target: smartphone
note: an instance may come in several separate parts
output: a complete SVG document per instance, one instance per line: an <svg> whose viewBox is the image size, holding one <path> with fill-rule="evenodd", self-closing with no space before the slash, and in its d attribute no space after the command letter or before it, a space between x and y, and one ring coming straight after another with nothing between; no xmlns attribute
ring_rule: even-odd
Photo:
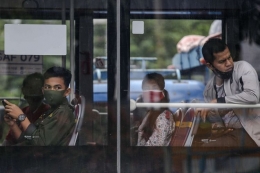
<svg viewBox="0 0 260 173"><path fill-rule="evenodd" d="M4 101L3 99L2 102L2 103L4 107L7 105Z"/></svg>

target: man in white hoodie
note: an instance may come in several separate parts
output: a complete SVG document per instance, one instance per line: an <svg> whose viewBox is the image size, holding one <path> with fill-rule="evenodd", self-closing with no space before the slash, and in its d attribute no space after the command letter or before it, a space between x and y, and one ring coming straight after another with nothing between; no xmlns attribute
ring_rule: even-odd
<svg viewBox="0 0 260 173"><path fill-rule="evenodd" d="M207 67L213 71L214 75L207 84L204 91L204 96L205 102L212 103L223 103L246 104L255 104L259 103L259 96L260 92L258 76L254 68L248 63L244 61L233 62L233 59L227 46L223 40L215 38L211 38L203 45L202 51ZM201 112L201 116L203 120L206 120L212 123L212 128L221 129L211 136L212 141L203 145L204 146L238 147L240 146L254 147L260 146L260 109L251 108L221 109L211 108L213 109L204 109L198 108L195 112Z"/></svg>

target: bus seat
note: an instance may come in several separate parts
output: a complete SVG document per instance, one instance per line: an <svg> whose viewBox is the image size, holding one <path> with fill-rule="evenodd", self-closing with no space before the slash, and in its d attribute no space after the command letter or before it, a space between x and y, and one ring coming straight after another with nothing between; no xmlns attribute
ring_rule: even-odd
<svg viewBox="0 0 260 173"><path fill-rule="evenodd" d="M85 108L85 98L84 96L80 96L80 100L82 100L75 105L75 110L74 115L75 113L75 118L76 124L70 141L69 144L69 146L75 146L76 144L77 139L79 131L80 131L82 124L84 116Z"/></svg>
<svg viewBox="0 0 260 173"><path fill-rule="evenodd" d="M195 135L196 135L199 128L201 118L200 117L200 111L196 116L195 114L195 108L193 108L194 110L192 110L192 114L194 114L193 117L194 117L192 125L191 130L185 144L185 146L192 146L193 141L195 137ZM194 99L190 102L193 103L197 103L200 101L196 99Z"/></svg>
<svg viewBox="0 0 260 173"><path fill-rule="evenodd" d="M175 123L175 127L174 131L172 135L172 140L171 138L170 146L174 146L174 142L177 137L178 132L181 122L182 124L183 114L184 116L183 110L184 109L180 108L179 109L178 108L174 114L173 113L173 118Z"/></svg>
<svg viewBox="0 0 260 173"><path fill-rule="evenodd" d="M180 125L178 131L174 134L175 136L172 142L171 141L171 146L189 146L191 145L193 140L194 134L192 133L195 126L194 127L197 117L196 115L195 117L195 109L193 108L189 108L186 112Z"/></svg>
<svg viewBox="0 0 260 173"><path fill-rule="evenodd" d="M201 117L200 119L200 113L199 113L195 115L195 109L193 108L191 108L190 112L190 116L194 117L193 118L192 126L191 127L186 141L184 146L190 147L191 145L192 147L193 140L195 136L197 133L199 126Z"/></svg>

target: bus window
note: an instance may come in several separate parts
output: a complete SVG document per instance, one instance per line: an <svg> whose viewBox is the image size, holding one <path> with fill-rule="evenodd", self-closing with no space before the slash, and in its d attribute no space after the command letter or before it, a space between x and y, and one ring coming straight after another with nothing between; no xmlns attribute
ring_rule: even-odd
<svg viewBox="0 0 260 173"><path fill-rule="evenodd" d="M43 73L49 68L55 66L61 66L71 70L73 76L70 86L73 92L67 98L74 111L75 119L69 122L77 122L68 146L55 146L41 147L37 146L23 147L1 147L1 172L69 172L105 172L211 172L259 172L259 153L257 148L235 147L203 147L200 142L209 143L215 140L204 137L209 135L207 128L212 126L208 122L199 124L201 120L198 115L194 116L194 107L198 105L217 107L223 104L204 103L203 92L208 81L213 74L206 66L201 54L201 47L207 39L213 37L222 38L228 45L235 61L242 59L249 62L257 69L258 65L259 39L259 4L257 0L251 1L207 1L203 0L187 1L180 0L170 1L110 0L106 1L94 0L64 0L60 1L46 0L1 0L0 7L0 99L6 99L22 107L28 105L21 93L21 84L26 74L36 71ZM67 47L66 55L4 55L5 46L4 29L5 24L65 25L67 29L66 43ZM4 112L4 107L0 105L0 146L2 144L9 129L3 120ZM38 63L22 64L21 68L16 68L18 64L4 64L2 59L11 59L17 56L23 60L33 59ZM153 140L161 135L154 133L154 125L159 130L163 131L166 140ZM259 108L258 104L238 105ZM151 144L156 144L151 147L140 147ZM223 132L222 128L212 129ZM155 103L163 100L168 103ZM167 131L163 129L168 122ZM8 68L13 73L6 73ZM203 134L198 134L203 127ZM235 168L233 163L239 163ZM180 133L185 135L179 138ZM48 40L43 43L48 45ZM245 141L242 137L241 144ZM240 84L238 91L242 88ZM223 105L232 106L227 103Z"/></svg>
<svg viewBox="0 0 260 173"><path fill-rule="evenodd" d="M93 109L97 110L100 113L93 120L93 129L92 127L93 140L96 144L101 145L107 145L108 121L108 103L107 96L108 92L107 63L107 20L105 19L94 19L93 21L94 27L93 31L94 36L94 40L93 73Z"/></svg>
<svg viewBox="0 0 260 173"><path fill-rule="evenodd" d="M23 78L27 75L36 72L43 73L49 68L53 66L60 66L67 65L67 69L70 65L69 56L45 55L4 55L4 24L12 24L17 25L26 24L49 25L56 25L61 24L61 21L55 20L28 20L22 19L16 18L18 19L0 19L0 27L2 28L1 33L0 51L1 65L1 72L0 70L1 75L0 79L2 84L1 89L2 92L0 97L3 99L7 99L16 104L22 107L26 106L27 104L23 97L21 93L21 87ZM8 128L4 122L3 124L3 116L1 116L1 121L2 135L1 142L3 142L6 135L8 131ZM66 47L69 47L69 41L68 42ZM66 39L69 40L69 36L69 34ZM3 107L1 107L1 111L3 111ZM70 24L67 22L67 26ZM66 28L69 30L69 27Z"/></svg>
<svg viewBox="0 0 260 173"><path fill-rule="evenodd" d="M169 96L169 103L189 103L195 100L198 102L204 102L203 92L209 71L201 61L202 57L201 48L203 44L208 38L217 36L221 37L222 29L221 20L219 20L217 29L212 27L212 23L218 21L208 20L176 20L147 19L143 20L142 19L144 32L139 33L131 32L130 37L131 45L130 50L131 54L130 61L130 98L138 102L146 103L143 99L145 90L142 81L149 73L152 79L152 73L157 73L163 76L165 84L164 88L159 88L162 90L166 90ZM153 111L153 107L143 108L137 108L131 112L130 123L131 145L137 145L138 134L137 131L140 131L140 127L149 115L147 112ZM178 108L176 107L168 107L173 114ZM134 28L135 19L131 19L133 32ZM150 93L151 100L152 98L156 94ZM164 145L168 145L169 141L164 144ZM156 76L153 80L158 78Z"/></svg>

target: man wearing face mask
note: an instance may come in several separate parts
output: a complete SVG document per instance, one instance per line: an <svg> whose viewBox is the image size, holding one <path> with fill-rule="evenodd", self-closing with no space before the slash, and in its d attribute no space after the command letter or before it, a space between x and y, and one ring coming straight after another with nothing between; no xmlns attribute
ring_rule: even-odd
<svg viewBox="0 0 260 173"><path fill-rule="evenodd" d="M22 114L21 110L17 109L17 106L6 101L7 105L5 109L8 115L17 120L20 121L23 131L16 130L16 136L20 143L17 145L25 145L48 146L64 146L68 145L74 129L75 125L75 121L73 113L73 107L69 105L68 101L66 97L70 94L69 84L71 80L71 72L65 68L59 67L50 67L44 74L44 82L43 93L47 103L50 105L50 109L39 117L35 123L31 123L26 116L22 119L18 117Z"/></svg>
<svg viewBox="0 0 260 173"><path fill-rule="evenodd" d="M46 104L42 102L44 97L42 92L42 88L44 84L44 79L42 74L36 72L28 75L24 78L21 91L24 96L24 98L27 102L28 104L29 105L21 109L25 116L26 115L30 122L33 123L45 112L50 108L49 105ZM12 119L11 120L9 116L6 116L5 119L6 123L10 126L10 130L6 137L6 138L2 145L7 146L16 144L17 142L16 138L14 137L14 133L12 130L13 126L18 126L20 125L19 121L18 123ZM19 128L22 129L22 127Z"/></svg>
<svg viewBox="0 0 260 173"><path fill-rule="evenodd" d="M204 91L204 96L205 102L212 103L223 103L246 104L255 104L259 103L259 87L258 76L254 68L249 63L242 61L233 62L233 59L227 46L223 40L215 38L211 38L203 45L202 51L207 67L213 71L214 75L212 79L207 84ZM212 130L211 142L203 144L203 146L218 146L237 147L241 146L252 147L260 146L260 113L259 109L246 108L246 109L239 108L233 109L230 108L226 109L216 109L218 108L206 109L198 108L195 113L201 112L202 120L206 120L212 123L212 129L218 129L216 130Z"/></svg>

